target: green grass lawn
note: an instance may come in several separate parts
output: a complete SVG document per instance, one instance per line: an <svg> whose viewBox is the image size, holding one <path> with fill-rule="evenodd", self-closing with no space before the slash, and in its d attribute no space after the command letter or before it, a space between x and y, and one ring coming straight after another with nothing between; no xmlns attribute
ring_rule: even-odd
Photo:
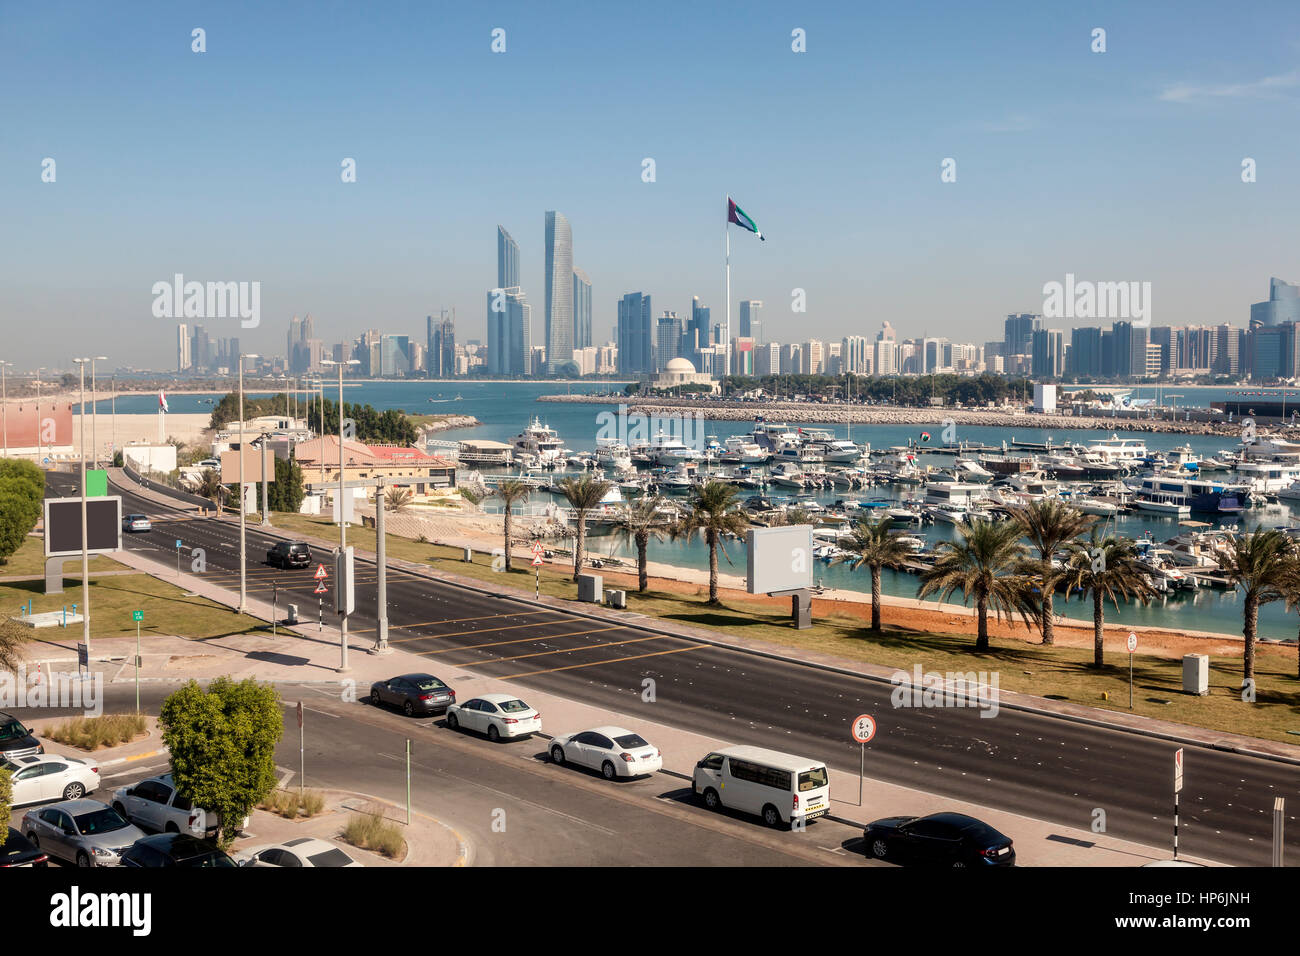
<svg viewBox="0 0 1300 956"><path fill-rule="evenodd" d="M1296 676L1296 651L1261 648L1256 661L1257 703L1249 704L1240 701L1241 658L1210 657L1210 694L1200 698L1182 694L1181 660L1134 654L1134 707L1128 710L1128 656L1111 653L1108 667L1100 672L1091 669L1092 648L1049 647L994 637L991 651L976 655L973 635L917 632L889 628L889 607L884 608L885 631L874 637L859 619L846 615L822 616L809 630L797 631L789 623L788 603L776 608L768 601L729 597L726 607L707 608L704 597L661 592L635 593L634 568L628 594L628 609L666 622L701 627L909 672L919 663L926 672L997 672L1001 689L1300 745L1300 711L1300 681ZM388 534L388 555L493 584L501 582L503 572L493 571L491 553L476 551L472 563L463 562L461 549L420 543ZM279 527L336 541L337 527L324 518L277 514L272 521ZM540 591L555 598L576 599L576 586L559 563L541 567ZM505 580L520 591L533 591L534 571L522 557ZM348 543L373 552L375 530L353 526L348 529Z"/></svg>
<svg viewBox="0 0 1300 956"><path fill-rule="evenodd" d="M41 538L29 536L7 562L0 565L0 577L39 574L43 574L45 565L44 546ZM93 573L97 571L122 569L124 566L106 556L91 556L89 562L89 570ZM80 575L80 556L66 560L64 567L65 573L71 573L75 567L75 574Z"/></svg>

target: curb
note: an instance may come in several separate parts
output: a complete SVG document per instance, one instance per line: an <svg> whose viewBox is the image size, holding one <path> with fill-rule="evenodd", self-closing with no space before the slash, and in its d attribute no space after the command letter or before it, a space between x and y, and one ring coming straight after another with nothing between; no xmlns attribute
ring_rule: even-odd
<svg viewBox="0 0 1300 956"><path fill-rule="evenodd" d="M101 768L120 765L145 759L165 754L169 752L166 748L162 748L146 752L140 754L99 762Z"/></svg>

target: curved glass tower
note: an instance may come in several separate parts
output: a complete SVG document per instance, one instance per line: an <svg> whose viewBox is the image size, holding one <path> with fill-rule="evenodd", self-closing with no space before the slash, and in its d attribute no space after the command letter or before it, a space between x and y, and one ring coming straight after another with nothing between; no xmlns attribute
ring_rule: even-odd
<svg viewBox="0 0 1300 956"><path fill-rule="evenodd" d="M572 237L569 221L556 211L547 211L545 215L545 310L546 372L553 374L562 366L572 361L574 346L573 275Z"/></svg>

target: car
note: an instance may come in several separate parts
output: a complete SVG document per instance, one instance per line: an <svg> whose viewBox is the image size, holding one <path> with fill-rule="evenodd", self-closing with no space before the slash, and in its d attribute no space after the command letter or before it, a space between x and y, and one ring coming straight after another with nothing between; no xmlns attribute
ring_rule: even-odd
<svg viewBox="0 0 1300 956"><path fill-rule="evenodd" d="M3 843L0 843L0 868L19 867L27 867L48 868L48 856L13 827L8 827Z"/></svg>
<svg viewBox="0 0 1300 956"><path fill-rule="evenodd" d="M830 786L829 773L824 761L752 746L733 746L708 754L696 763L692 779L692 792L700 798L708 809L719 811L724 808L759 815L770 828L800 826L830 813Z"/></svg>
<svg viewBox="0 0 1300 956"><path fill-rule="evenodd" d="M56 858L75 863L78 867L118 866L123 853L146 834L128 822L113 809L95 800L79 798L28 811L22 818L21 827L28 840Z"/></svg>
<svg viewBox="0 0 1300 956"><path fill-rule="evenodd" d="M34 735L34 731L23 724L15 718L5 713L0 713L0 758L7 759L44 754L44 748Z"/></svg>
<svg viewBox="0 0 1300 956"><path fill-rule="evenodd" d="M170 774L149 778L134 785L120 788L113 792L111 806L121 816L145 829L164 832L182 832L214 838L220 829L220 816L215 812L195 808L190 800L179 793ZM240 827L245 827L249 824L247 816Z"/></svg>
<svg viewBox="0 0 1300 956"><path fill-rule="evenodd" d="M293 542L281 541L267 551L266 561L270 566L286 569L310 566L312 559L309 545L304 542Z"/></svg>
<svg viewBox="0 0 1300 956"><path fill-rule="evenodd" d="M301 837L279 844L252 848L235 855L241 867L288 867L292 868L329 867L360 867L364 865L355 860L335 844L312 837Z"/></svg>
<svg viewBox="0 0 1300 956"><path fill-rule="evenodd" d="M462 728L486 734L491 741L496 742L503 738L524 738L541 731L541 715L523 701L508 694L494 693L474 698L462 704L453 704L447 708L446 725L453 730Z"/></svg>
<svg viewBox="0 0 1300 956"><path fill-rule="evenodd" d="M406 715L444 713L456 700L456 692L438 678L424 673L410 673L372 684L369 699L373 706L391 705L400 707Z"/></svg>
<svg viewBox="0 0 1300 956"><path fill-rule="evenodd" d="M215 846L188 834L178 833L164 833L140 838L122 854L120 865L124 867L141 867L234 868L239 865L226 853Z"/></svg>
<svg viewBox="0 0 1300 956"><path fill-rule="evenodd" d="M622 777L642 776L658 772L663 766L662 753L634 732L616 726L601 726L588 731L553 738L550 747L550 755L553 762L558 765L569 763L600 771L606 779L612 780Z"/></svg>
<svg viewBox="0 0 1300 956"><path fill-rule="evenodd" d="M208 468L219 469L221 466L220 460L213 458L209 458L197 462L197 466L201 468Z"/></svg>
<svg viewBox="0 0 1300 956"><path fill-rule="evenodd" d="M950 812L942 812L924 816L898 816L881 819L868 824L863 831L865 853L878 859L920 866L942 866L959 868L1015 865L1015 855L1012 840L986 823L965 814Z"/></svg>
<svg viewBox="0 0 1300 956"><path fill-rule="evenodd" d="M11 773L13 795L12 806L19 806L56 800L75 800L99 788L99 766L88 759L52 754L0 759L0 765Z"/></svg>
<svg viewBox="0 0 1300 956"><path fill-rule="evenodd" d="M128 514L122 518L122 527L124 531L133 532L150 532L152 529L151 521L146 515L140 514Z"/></svg>

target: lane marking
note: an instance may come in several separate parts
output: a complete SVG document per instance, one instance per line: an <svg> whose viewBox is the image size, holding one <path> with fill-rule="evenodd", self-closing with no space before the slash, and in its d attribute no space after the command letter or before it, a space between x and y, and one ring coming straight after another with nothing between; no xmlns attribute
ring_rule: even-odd
<svg viewBox="0 0 1300 956"><path fill-rule="evenodd" d="M559 648L551 650L541 651L509 657L505 657L473 662L475 664L490 664L499 663L539 656L543 656L560 653L570 653L624 645L663 638L655 635L650 636L586 646L581 646L573 648Z"/></svg>
<svg viewBox="0 0 1300 956"><path fill-rule="evenodd" d="M465 650L533 642L549 639L628 629L621 625L547 635L540 635L524 638L453 647L443 648L427 651L411 652L421 656L431 656Z"/></svg>
<svg viewBox="0 0 1300 956"><path fill-rule="evenodd" d="M507 680L574 669L601 665L683 652L687 651L707 648L709 646L696 644L686 647L594 662L559 667L498 677L494 679Z"/></svg>
<svg viewBox="0 0 1300 956"><path fill-rule="evenodd" d="M527 622L522 624L499 627L491 627L437 634L419 635L406 638L400 638L396 641L390 641L390 643L402 643L420 640L448 638L471 636L478 634L493 634L505 631L532 627L533 628L546 626L551 623L562 623L562 621L552 621L550 622ZM533 638L527 638L524 640L538 639L547 635L537 635ZM413 627L419 625L408 625L405 627ZM551 636L564 636L562 635L549 635Z"/></svg>

